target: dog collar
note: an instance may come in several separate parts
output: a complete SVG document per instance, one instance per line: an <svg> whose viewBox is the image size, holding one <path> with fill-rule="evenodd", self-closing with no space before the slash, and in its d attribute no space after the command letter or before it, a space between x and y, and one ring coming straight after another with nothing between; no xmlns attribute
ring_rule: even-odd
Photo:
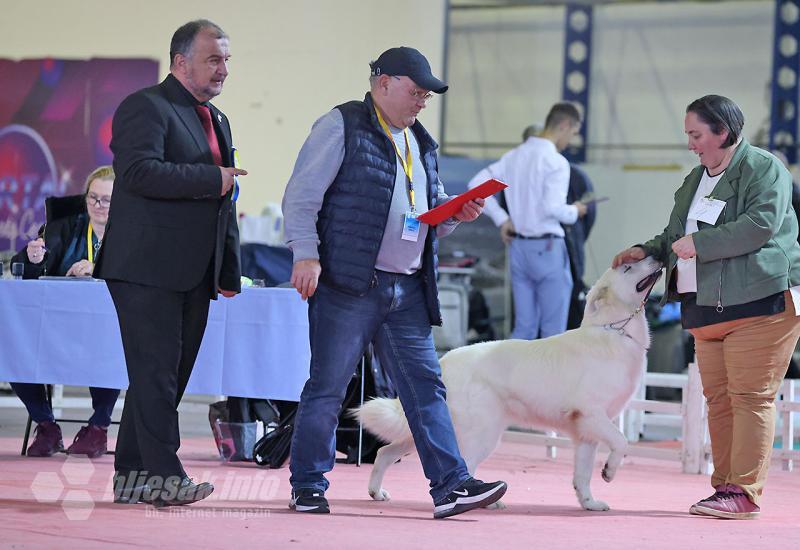
<svg viewBox="0 0 800 550"><path fill-rule="evenodd" d="M624 329L630 321L637 315L643 311L647 301L655 283L654 282L646 294L637 308L626 319L601 325L604 329L616 332L631 339L646 350L650 348L641 344L630 334Z"/></svg>
<svg viewBox="0 0 800 550"><path fill-rule="evenodd" d="M601 325L594 325L597 326L601 326L603 329L615 332L621 335L629 338L646 350L650 349L640 343L630 334L624 329L630 321L637 315L643 311L644 304L641 304L630 316L625 319L618 321Z"/></svg>

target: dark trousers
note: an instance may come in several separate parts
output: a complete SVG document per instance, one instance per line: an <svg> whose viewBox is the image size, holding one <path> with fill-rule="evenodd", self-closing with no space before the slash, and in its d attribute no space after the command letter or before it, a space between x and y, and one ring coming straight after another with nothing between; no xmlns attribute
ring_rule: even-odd
<svg viewBox="0 0 800 550"><path fill-rule="evenodd" d="M211 279L210 271L198 286L186 292L181 292L120 281L106 281L117 312L129 379L115 452L115 471L128 476L131 472L146 471L152 476L186 476L177 454L180 443L177 406L180 402L193 368L206 326L210 299Z"/></svg>
<svg viewBox="0 0 800 550"><path fill-rule="evenodd" d="M54 422L53 412L47 397L45 385L30 383L10 383L13 389L25 406L32 420L37 423L48 421ZM120 391L116 389L89 387L94 413L89 419L88 424L106 428L111 424L111 415Z"/></svg>

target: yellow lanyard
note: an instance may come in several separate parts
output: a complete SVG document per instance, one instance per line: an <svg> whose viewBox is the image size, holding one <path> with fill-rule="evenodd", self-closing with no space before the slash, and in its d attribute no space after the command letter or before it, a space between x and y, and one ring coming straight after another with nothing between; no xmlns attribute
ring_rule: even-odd
<svg viewBox="0 0 800 550"><path fill-rule="evenodd" d="M409 201L411 211L415 213L415 201L413 183L413 159L412 159L408 128L404 128L404 134L406 146L406 156L404 160L387 124L384 120L379 110L376 107L376 112L379 123L394 146L397 156L407 177Z"/></svg>
<svg viewBox="0 0 800 550"><path fill-rule="evenodd" d="M87 255L89 263L93 263L94 249L92 241L92 237L93 229L90 222L87 229Z"/></svg>

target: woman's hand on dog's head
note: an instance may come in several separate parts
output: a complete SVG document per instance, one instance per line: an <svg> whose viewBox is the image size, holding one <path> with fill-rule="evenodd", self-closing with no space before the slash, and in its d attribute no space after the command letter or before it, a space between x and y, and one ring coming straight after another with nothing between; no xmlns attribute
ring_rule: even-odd
<svg viewBox="0 0 800 550"><path fill-rule="evenodd" d="M637 262L645 258L646 256L644 249L638 246L634 246L624 250L619 253L613 258L611 267L615 268L623 264Z"/></svg>

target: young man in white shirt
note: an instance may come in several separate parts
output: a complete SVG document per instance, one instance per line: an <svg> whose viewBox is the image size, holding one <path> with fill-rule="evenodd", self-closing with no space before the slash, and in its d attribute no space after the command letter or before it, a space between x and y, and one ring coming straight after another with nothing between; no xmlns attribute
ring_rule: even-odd
<svg viewBox="0 0 800 550"><path fill-rule="evenodd" d="M572 225L587 212L587 206L581 202L567 203L570 169L567 159L560 153L580 129L581 122L580 113L572 103L555 103L547 116L544 129L540 136L532 136L476 175L467 186L471 188L490 178L497 178L510 186L504 191L508 213L492 197L486 200L485 211L500 229L502 239L509 247L515 314L514 329L510 337L521 339L534 339L562 333L566 328L572 284L568 254L561 224Z"/></svg>

